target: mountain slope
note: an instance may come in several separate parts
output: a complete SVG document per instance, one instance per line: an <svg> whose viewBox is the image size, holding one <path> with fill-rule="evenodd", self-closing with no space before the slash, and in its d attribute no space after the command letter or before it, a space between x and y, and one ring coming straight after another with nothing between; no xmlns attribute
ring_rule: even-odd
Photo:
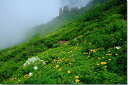
<svg viewBox="0 0 128 85"><path fill-rule="evenodd" d="M126 42L127 35L126 28L127 28L126 21L126 0L108 0L108 1L97 6L91 9L85 14L80 16L76 20L64 25L54 32L45 36L36 38L30 41L14 47L3 50L0 53L0 76L0 82L2 83L17 84L15 83L21 84L25 83L30 84L55 84L110 84L126 84L126 73L127 75L126 68L127 70L126 63L126 47L127 49Z"/></svg>

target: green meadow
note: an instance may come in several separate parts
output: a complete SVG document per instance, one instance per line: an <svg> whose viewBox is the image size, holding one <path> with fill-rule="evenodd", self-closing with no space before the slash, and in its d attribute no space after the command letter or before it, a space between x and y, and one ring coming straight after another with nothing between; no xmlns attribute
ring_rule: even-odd
<svg viewBox="0 0 128 85"><path fill-rule="evenodd" d="M6 49L0 50L0 83L3 84L126 84L127 82L127 22L126 17L127 19L126 12L126 0L103 0L105 1L99 0L99 1L95 0L90 3L92 6L89 5L80 9L77 11L71 11L62 15L57 17L50 22L43 26L37 27L35 32L31 39L27 40L27 41L12 47Z"/></svg>

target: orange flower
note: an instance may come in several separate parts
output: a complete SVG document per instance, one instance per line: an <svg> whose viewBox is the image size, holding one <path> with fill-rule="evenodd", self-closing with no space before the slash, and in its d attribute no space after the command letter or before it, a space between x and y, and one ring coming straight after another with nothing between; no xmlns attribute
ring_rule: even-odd
<svg viewBox="0 0 128 85"><path fill-rule="evenodd" d="M101 62L101 64L107 64L107 62Z"/></svg>
<svg viewBox="0 0 128 85"><path fill-rule="evenodd" d="M60 66L58 65L54 66L57 68Z"/></svg>

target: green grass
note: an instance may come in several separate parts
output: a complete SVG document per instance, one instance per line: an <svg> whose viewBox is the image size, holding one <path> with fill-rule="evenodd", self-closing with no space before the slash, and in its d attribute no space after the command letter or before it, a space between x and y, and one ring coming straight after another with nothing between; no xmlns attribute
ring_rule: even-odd
<svg viewBox="0 0 128 85"><path fill-rule="evenodd" d="M108 0L107 2L103 3L91 8L85 13L84 13L77 18L72 21L68 20L70 22L64 25L64 24L55 31L49 34L41 36L37 36L31 40L11 48L8 48L0 51L0 83L5 84L126 84L127 82L127 60L126 62L127 56L127 47L126 43L127 35L126 27L127 29L126 12L126 0ZM30 64L31 65L23 66L23 64L29 59L27 58L38 57L42 60L44 60L46 64L44 66L40 60ZM57 44L58 41L62 41L65 40L69 42L62 44ZM34 66L38 66L38 70L34 70ZM33 74L30 78L29 73ZM86 10L86 8L82 8L81 10ZM64 16L70 17L68 14Z"/></svg>

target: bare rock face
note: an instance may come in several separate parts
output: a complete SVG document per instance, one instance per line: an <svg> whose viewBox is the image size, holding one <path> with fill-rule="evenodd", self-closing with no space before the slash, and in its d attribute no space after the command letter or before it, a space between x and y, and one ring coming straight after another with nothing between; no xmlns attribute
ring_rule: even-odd
<svg viewBox="0 0 128 85"><path fill-rule="evenodd" d="M60 6L59 13L59 15L62 15L63 14L63 10Z"/></svg>
<svg viewBox="0 0 128 85"><path fill-rule="evenodd" d="M80 8L85 6L91 1L93 0L60 0L60 1L62 5L62 6L66 6L66 5L70 7L70 8L75 7L76 7ZM97 0L97 1L98 1L99 0Z"/></svg>
<svg viewBox="0 0 128 85"><path fill-rule="evenodd" d="M65 6L63 7L64 8L60 7L59 12L59 16L61 16L63 14L67 13L71 11L78 11L80 9L77 7L73 7Z"/></svg>
<svg viewBox="0 0 128 85"><path fill-rule="evenodd" d="M80 9L78 7L74 7L69 10L73 11L78 11Z"/></svg>

